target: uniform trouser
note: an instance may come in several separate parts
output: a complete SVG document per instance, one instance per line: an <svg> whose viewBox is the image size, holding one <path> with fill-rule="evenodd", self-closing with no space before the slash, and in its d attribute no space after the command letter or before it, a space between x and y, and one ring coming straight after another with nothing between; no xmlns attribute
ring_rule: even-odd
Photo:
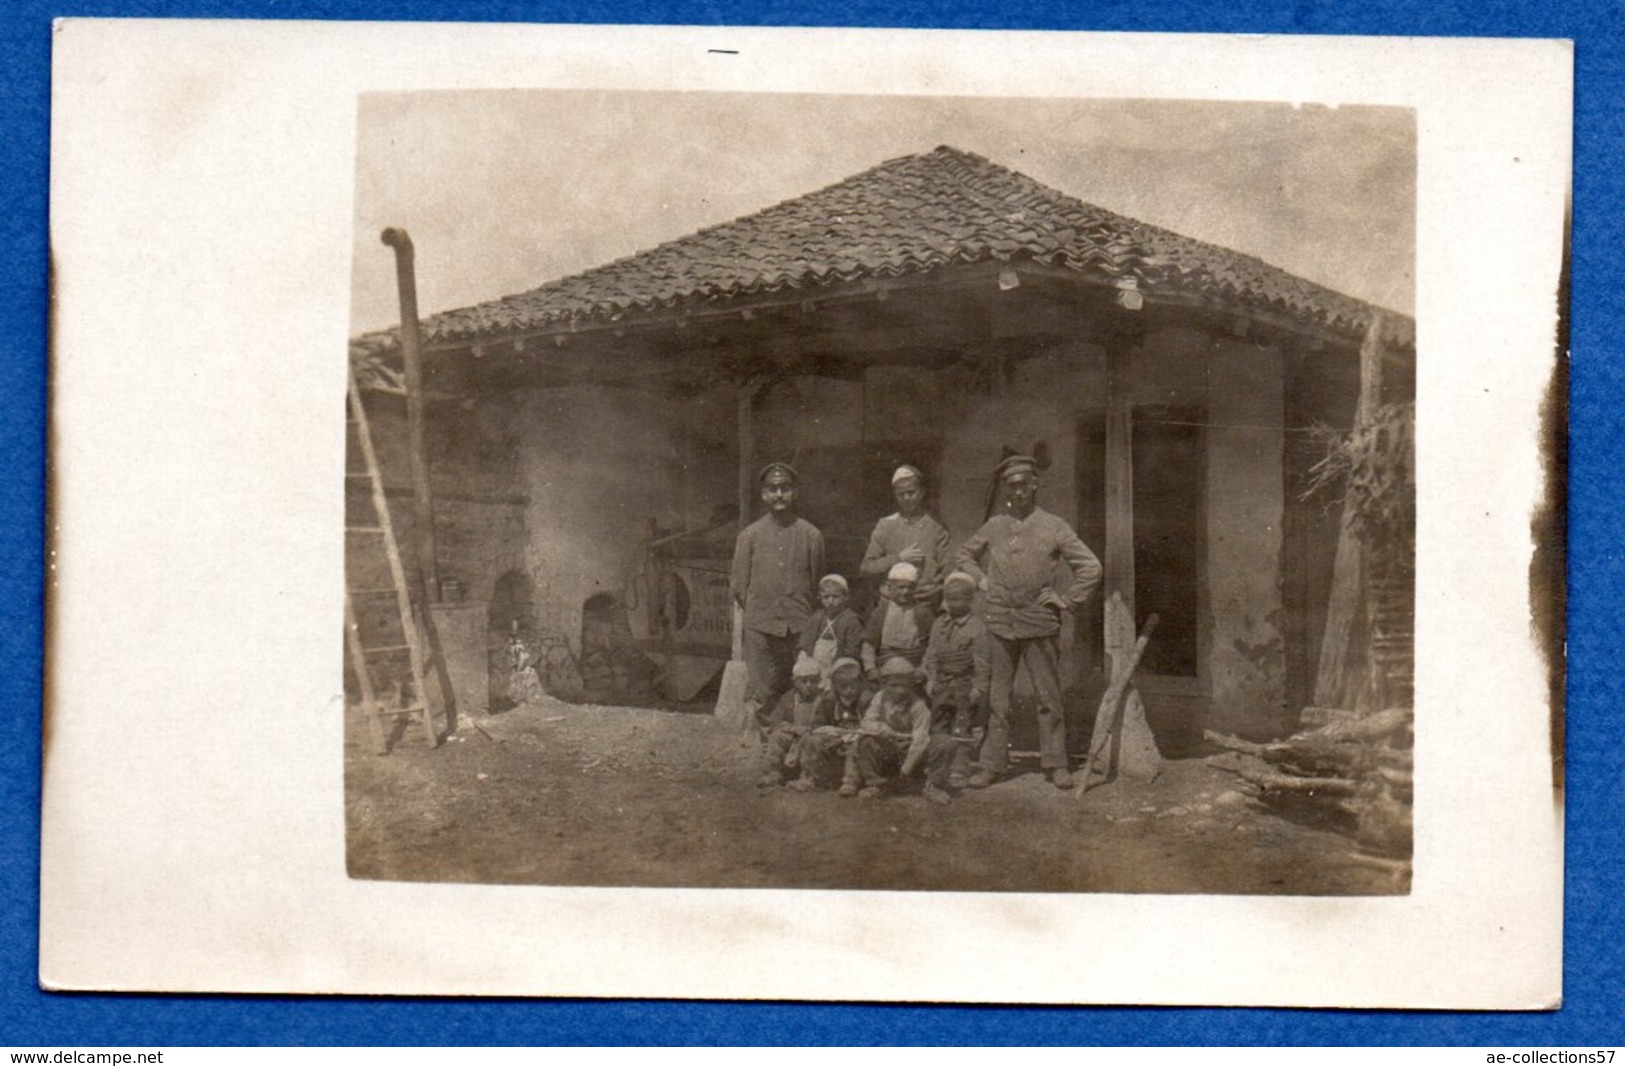
<svg viewBox="0 0 1625 1066"><path fill-rule="evenodd" d="M1059 673L1059 638L1055 635L1025 638L1005 638L989 632L987 645L991 671L988 727L980 752L979 764L982 771L1003 772L1008 764L1009 718L1017 671L1023 660L1028 665L1038 704L1037 719L1041 764L1045 769L1066 768L1067 752Z"/></svg>
<svg viewBox="0 0 1625 1066"><path fill-rule="evenodd" d="M760 710L768 707L789 688L791 671L795 658L798 640L794 635L777 636L747 628L742 632L742 651L747 670L746 701Z"/></svg>
<svg viewBox="0 0 1625 1066"><path fill-rule="evenodd" d="M847 774L847 783L878 785L898 776L910 745L908 741L883 736L860 735L856 741ZM922 761L927 783L946 789L955 749L959 746L946 736L932 735ZM914 772L918 773L922 767L917 766Z"/></svg>

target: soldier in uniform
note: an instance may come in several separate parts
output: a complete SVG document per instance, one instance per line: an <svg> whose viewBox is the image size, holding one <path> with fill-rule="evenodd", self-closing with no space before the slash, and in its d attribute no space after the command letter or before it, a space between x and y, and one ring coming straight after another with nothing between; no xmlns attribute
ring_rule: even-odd
<svg viewBox="0 0 1625 1066"><path fill-rule="evenodd" d="M1059 637L1062 613L1079 609L1100 584L1102 569L1097 558L1062 519L1037 507L1038 471L1035 459L1021 455L1009 457L995 470L1005 493L1005 512L993 516L959 549L957 567L974 578L985 593L985 618L990 676L988 729L981 746L978 771L967 784L985 788L1007 769L1009 714L1017 670L1026 661L1037 697L1041 763L1056 788L1071 788L1059 674ZM1071 580L1058 590L1055 583L1063 563Z"/></svg>
<svg viewBox="0 0 1625 1066"><path fill-rule="evenodd" d="M766 514L742 530L737 538L730 579L731 595L742 610L742 652L747 667L746 714L752 717L786 691L799 640L817 604L816 584L824 569L824 541L819 530L796 513L797 472L787 463L774 462L764 467L757 479Z"/></svg>

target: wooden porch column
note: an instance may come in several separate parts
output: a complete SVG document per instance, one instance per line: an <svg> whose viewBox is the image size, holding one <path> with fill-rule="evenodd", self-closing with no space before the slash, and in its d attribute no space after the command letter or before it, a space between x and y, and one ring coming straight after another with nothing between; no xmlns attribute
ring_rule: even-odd
<svg viewBox="0 0 1625 1066"><path fill-rule="evenodd" d="M739 447L738 493L739 529L743 530L750 522L756 495L756 477L754 415L754 404L759 385L755 382L747 382L736 389L737 428Z"/></svg>
<svg viewBox="0 0 1625 1066"><path fill-rule="evenodd" d="M1362 596L1364 560L1360 544L1349 528L1350 515L1345 505L1341 521L1326 619L1313 698L1316 706L1354 708L1360 699L1358 679L1351 674L1349 659L1351 637ZM1373 314L1360 353L1360 387L1353 428L1358 428L1374 415L1380 404L1382 385L1381 315Z"/></svg>
<svg viewBox="0 0 1625 1066"><path fill-rule="evenodd" d="M1120 595L1131 619L1135 617L1135 591L1132 437L1133 380L1132 365L1136 337L1119 334L1106 340L1107 396L1105 441L1105 532L1103 601L1109 601L1113 594ZM1112 631L1106 628L1107 654L1116 657L1121 651L1112 645Z"/></svg>

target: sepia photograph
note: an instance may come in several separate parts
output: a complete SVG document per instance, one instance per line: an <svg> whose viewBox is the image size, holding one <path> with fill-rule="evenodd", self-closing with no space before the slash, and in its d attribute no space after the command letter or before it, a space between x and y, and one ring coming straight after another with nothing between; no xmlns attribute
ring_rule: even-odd
<svg viewBox="0 0 1625 1066"><path fill-rule="evenodd" d="M39 982L51 990L870 1002L1554 1009L1562 998L1563 788L1553 757L1562 681L1539 567L1562 542L1550 529L1554 369L1561 331L1572 55L1565 42L618 26L64 20L54 37L52 115L51 559L41 827Z"/></svg>
<svg viewBox="0 0 1625 1066"><path fill-rule="evenodd" d="M679 92L428 92L359 97L345 480L345 848L352 879L558 885L1351 896L1407 894L1412 874L1417 115L1412 108L1200 100L991 98Z"/></svg>

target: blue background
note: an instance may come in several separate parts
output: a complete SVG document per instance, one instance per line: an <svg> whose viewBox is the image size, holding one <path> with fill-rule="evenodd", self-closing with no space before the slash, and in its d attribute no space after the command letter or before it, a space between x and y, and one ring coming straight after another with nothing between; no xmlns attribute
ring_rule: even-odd
<svg viewBox="0 0 1625 1066"><path fill-rule="evenodd" d="M1603 615L1625 586L1620 564L1622 515L1612 491L1621 450L1621 369L1609 342L1625 325L1625 301L1608 294L1625 283L1625 184L1621 177L1625 5L1604 0L1548 5L1516 0L1480 2L1178 0L1045 0L1021 6L926 0L673 0L661 6L630 0L463 0L270 0L107 2L58 7L36 2L12 3L0 17L0 98L5 132L5 210L0 215L0 344L0 454L13 457L0 491L4 516L0 576L8 610L0 627L0 802L6 812L0 856L10 874L0 911L0 1045L737 1043L1402 1044L1600 1045L1625 1043L1621 861L1622 786L1618 683L1621 637ZM565 1001L469 1001L68 995L41 993L36 986L47 361L46 285L50 19L57 16L229 17L1049 29L1573 38L1576 42L1576 167L1574 183L1567 864L1564 1008L1548 1014L1489 1014L1260 1010L988 1008Z"/></svg>

